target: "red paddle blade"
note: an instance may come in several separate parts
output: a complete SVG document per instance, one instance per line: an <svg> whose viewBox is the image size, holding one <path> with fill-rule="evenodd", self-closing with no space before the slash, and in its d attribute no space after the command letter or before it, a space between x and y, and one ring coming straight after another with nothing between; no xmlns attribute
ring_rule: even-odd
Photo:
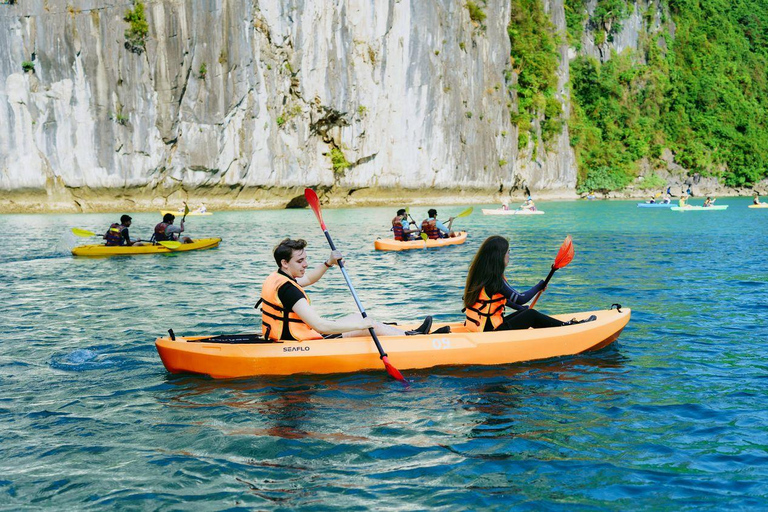
<svg viewBox="0 0 768 512"><path fill-rule="evenodd" d="M397 369L388 361L388 357L385 356L381 358L387 372L393 378L402 382L407 383L407 381Z"/></svg>
<svg viewBox="0 0 768 512"><path fill-rule="evenodd" d="M562 268L566 266L573 260L574 254L574 249L571 236L568 235L562 245L555 259L553 266L553 268L558 269Z"/></svg>
<svg viewBox="0 0 768 512"><path fill-rule="evenodd" d="M323 231L325 231L326 227L323 220L318 197L314 190L307 188L306 187L304 195L309 205L314 212L318 220Z"/></svg>

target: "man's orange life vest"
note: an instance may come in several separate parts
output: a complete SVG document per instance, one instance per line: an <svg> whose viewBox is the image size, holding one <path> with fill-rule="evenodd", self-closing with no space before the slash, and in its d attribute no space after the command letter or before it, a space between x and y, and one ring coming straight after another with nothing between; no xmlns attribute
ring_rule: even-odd
<svg viewBox="0 0 768 512"><path fill-rule="evenodd" d="M436 227L436 219L430 218L423 220L421 228L423 232L427 234L429 239L437 239L441 238L441 234L440 230Z"/></svg>
<svg viewBox="0 0 768 512"><path fill-rule="evenodd" d="M482 332L486 324L486 319L490 319L492 325L494 330L503 322L503 316L507 299L503 294L497 293L490 297L486 294L485 288L480 293L477 301L473 306L467 307L465 311L466 317L465 325L470 332Z"/></svg>
<svg viewBox="0 0 768 512"><path fill-rule="evenodd" d="M286 312L278 296L278 289L288 281L301 292L309 304L309 299L303 288L290 278L276 271L266 279L262 287L261 297L262 323L262 330L264 338L274 341L280 341L283 332L284 322L288 322L289 330L293 338L300 341L323 338L321 334L311 328L297 315L293 312Z"/></svg>

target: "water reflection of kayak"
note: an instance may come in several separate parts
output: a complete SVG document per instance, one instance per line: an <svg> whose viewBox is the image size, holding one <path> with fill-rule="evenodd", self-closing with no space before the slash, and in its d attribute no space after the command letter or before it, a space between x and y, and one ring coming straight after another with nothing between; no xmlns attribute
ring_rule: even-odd
<svg viewBox="0 0 768 512"><path fill-rule="evenodd" d="M414 336L381 336L380 340L394 366L400 370L462 365L499 365L574 355L603 348L617 339L630 318L631 309L582 312L555 316L562 320L585 319L594 314L598 319L585 323L561 327L489 332L468 332L462 323L449 323L452 333ZM201 337L164 337L156 339L156 348L166 369L172 373L192 373L208 375L214 378L231 378L266 375L325 374L380 370L382 366L378 352L370 337L346 338L303 341L265 342L260 336L247 334Z"/></svg>
<svg viewBox="0 0 768 512"><path fill-rule="evenodd" d="M540 210L518 209L514 210L492 209L482 209L482 213L485 215L540 215L546 213Z"/></svg>
<svg viewBox="0 0 768 512"><path fill-rule="evenodd" d="M451 238L431 239L425 240L419 239L405 242L397 240L391 238L375 240L374 245L376 250L387 251L397 251L421 249L440 247L451 245L456 245L463 244L467 238L467 232L459 232L458 236Z"/></svg>

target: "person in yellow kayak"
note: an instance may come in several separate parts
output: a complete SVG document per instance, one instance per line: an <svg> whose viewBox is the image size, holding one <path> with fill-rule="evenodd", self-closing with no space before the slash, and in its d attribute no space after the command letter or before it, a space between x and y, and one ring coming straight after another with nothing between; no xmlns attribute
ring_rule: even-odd
<svg viewBox="0 0 768 512"><path fill-rule="evenodd" d="M306 341L306 340L361 336L368 336L368 328L373 328L378 336L388 336L428 334L432 323L432 316L427 316L423 324L414 331L404 331L396 327L378 322L369 317L364 318L358 313L351 314L335 320L331 320L321 317L312 306L304 289L320 280L328 269L338 264L342 257L340 251L332 251L328 259L307 272L308 259L305 249L307 242L301 239L295 240L286 237L273 250L274 259L278 266L278 270L269 275L263 284L257 307L261 304L263 337L271 341L290 340Z"/></svg>
<svg viewBox="0 0 768 512"><path fill-rule="evenodd" d="M760 201L759 196L756 192L753 199L753 203L754 205L758 205L762 204Z"/></svg>
<svg viewBox="0 0 768 512"><path fill-rule="evenodd" d="M184 230L184 220L183 218L179 226L174 225L175 216L169 212L163 215L163 220L155 226L152 241L154 242L169 241L179 241L183 243L193 243L193 241L190 237L181 235Z"/></svg>
<svg viewBox="0 0 768 512"><path fill-rule="evenodd" d="M412 239L412 235L421 232L417 229L410 229L410 225L415 224L414 220L409 223L405 209L399 209L396 214L396 215L392 220L392 230L394 233L394 239L402 241L408 241Z"/></svg>
<svg viewBox="0 0 768 512"><path fill-rule="evenodd" d="M532 328L558 327L596 320L594 315L587 320L579 321L573 320L564 322L524 306L546 287L543 280L525 292L519 292L510 286L505 277L504 272L509 262L509 243L505 237L495 235L486 239L479 249L470 265L463 298L464 310L466 315L465 326L472 332L480 332L500 330L514 330ZM506 306L514 310L510 315L504 315Z"/></svg>
<svg viewBox="0 0 768 512"><path fill-rule="evenodd" d="M423 220L421 226L421 231L427 234L429 239L434 239L454 237L458 236L458 234L450 230L437 219L437 213L436 209L428 209L428 218ZM451 217L449 219L449 224L455 218Z"/></svg>
<svg viewBox="0 0 768 512"><path fill-rule="evenodd" d="M132 223L132 218L128 215L125 214L120 217L120 223L112 223L104 236L106 246L140 246L149 245L140 239L130 240L129 229Z"/></svg>

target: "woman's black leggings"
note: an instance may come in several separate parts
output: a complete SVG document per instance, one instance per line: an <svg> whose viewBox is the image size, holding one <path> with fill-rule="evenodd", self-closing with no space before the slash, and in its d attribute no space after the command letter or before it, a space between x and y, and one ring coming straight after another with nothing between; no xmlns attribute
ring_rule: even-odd
<svg viewBox="0 0 768 512"><path fill-rule="evenodd" d="M566 323L539 312L538 310L527 309L526 310L518 311L504 317L503 323L494 330L515 330L533 328L560 327L566 324Z"/></svg>

